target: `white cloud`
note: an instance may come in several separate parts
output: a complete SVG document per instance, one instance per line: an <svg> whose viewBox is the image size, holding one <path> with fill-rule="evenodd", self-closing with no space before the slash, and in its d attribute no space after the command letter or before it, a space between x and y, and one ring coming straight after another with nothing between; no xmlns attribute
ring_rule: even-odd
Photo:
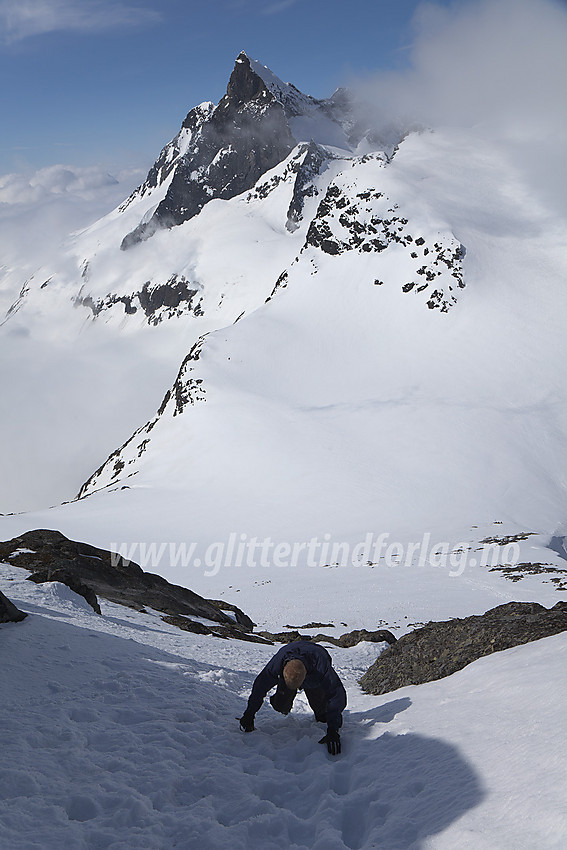
<svg viewBox="0 0 567 850"><path fill-rule="evenodd" d="M36 0L0 0L0 36L5 43L11 43L33 36L52 32L69 30L88 33L149 24L160 19L160 14L154 10L101 0Z"/></svg>
<svg viewBox="0 0 567 850"><path fill-rule="evenodd" d="M66 196L70 199L94 200L100 190L117 185L119 181L103 169L96 167L79 168L62 165L54 165L40 170L30 175L15 173L0 176L0 204L17 205L25 205L45 202L54 197Z"/></svg>
<svg viewBox="0 0 567 850"><path fill-rule="evenodd" d="M564 90L567 73L567 6L548 0L470 0L447 8L431 3L422 4L414 18L415 38L410 48L411 64L408 70L379 74L354 84L374 124L381 128L423 125L433 128L446 126L470 129L484 138L504 144L518 165L528 169L530 179L556 203L566 195L564 153L567 140L567 103Z"/></svg>
<svg viewBox="0 0 567 850"><path fill-rule="evenodd" d="M55 165L27 175L15 173L0 176L0 319L15 297L27 275L57 256L60 244L70 232L87 226L117 206L145 178L145 172L140 169L128 169L111 176L105 168Z"/></svg>

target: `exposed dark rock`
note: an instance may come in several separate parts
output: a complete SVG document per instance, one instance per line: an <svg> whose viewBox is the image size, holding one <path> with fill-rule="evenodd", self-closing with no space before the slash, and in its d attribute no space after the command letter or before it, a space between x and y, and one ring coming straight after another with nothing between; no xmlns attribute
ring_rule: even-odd
<svg viewBox="0 0 567 850"><path fill-rule="evenodd" d="M283 643L288 643L299 640L313 640L312 636L302 634L297 630L288 631L276 633L272 633L268 631L264 630L256 633L272 642Z"/></svg>
<svg viewBox="0 0 567 850"><path fill-rule="evenodd" d="M389 631L384 629L373 631L368 631L364 629L360 629L341 635L338 639L329 641L336 645L345 648L349 648L354 646L363 641L376 643L385 642L392 645L396 642L395 636Z"/></svg>
<svg viewBox="0 0 567 850"><path fill-rule="evenodd" d="M211 628L203 624L179 615L169 615L162 617L162 620L167 623L178 627L183 630L198 634L208 635L213 634Z"/></svg>
<svg viewBox="0 0 567 850"><path fill-rule="evenodd" d="M396 638L390 631L386 630L366 631L368 630L355 630L344 634L337 638L320 633L316 635L303 634L295 629L278 633L273 633L266 631L256 633L273 642L288 643L299 640L304 640L316 642L327 642L339 647L346 648L354 646L363 641L374 642L385 642L392 644L396 642Z"/></svg>
<svg viewBox="0 0 567 850"><path fill-rule="evenodd" d="M323 169L324 164L329 160L329 154L312 140L308 146L302 163L298 170L294 184L292 199L288 209L286 227L291 232L297 229L302 218L306 198L316 195L314 179Z"/></svg>
<svg viewBox="0 0 567 850"><path fill-rule="evenodd" d="M306 238L306 245L308 245L319 248L328 254L337 254L347 249L347 247L334 238L330 227L321 214L323 201L318 208L317 214L310 224L308 230ZM323 211L327 208L323 205Z"/></svg>
<svg viewBox="0 0 567 850"><path fill-rule="evenodd" d="M204 342L206 336L201 336L193 346L181 365L178 375L172 389L171 395L175 400L175 408L173 412L174 416L182 413L185 407L189 404L194 405L196 402L205 400L205 392L202 386L203 380L191 377L193 370L193 364L199 360Z"/></svg>
<svg viewBox="0 0 567 850"><path fill-rule="evenodd" d="M0 591L0 623L19 622L26 618L28 615L20 610Z"/></svg>
<svg viewBox="0 0 567 850"><path fill-rule="evenodd" d="M173 275L164 283L145 282L140 290L127 295L119 295L111 294L102 299L96 301L89 295L79 295L75 300L75 305L88 307L95 317L117 305L122 304L126 315L134 314L140 309L145 315L149 324L158 325L164 318L171 318L191 313L196 317L204 315L201 304L202 299L195 300L200 290L193 285L183 276Z"/></svg>
<svg viewBox="0 0 567 850"><path fill-rule="evenodd" d="M302 629L323 628L334 628L334 624L330 623L311 622L300 626L285 625L287 629Z"/></svg>
<svg viewBox="0 0 567 850"><path fill-rule="evenodd" d="M63 584L70 588L71 590L84 598L97 614L101 614L101 611L96 594L91 587L83 583L77 576L70 571L65 569L55 569L45 568L33 573L27 578L31 581L38 584L49 582L58 582Z"/></svg>
<svg viewBox="0 0 567 850"><path fill-rule="evenodd" d="M273 298L276 292L280 289L286 288L288 284L289 274L287 270L284 270L279 276L270 295L266 300L266 304Z"/></svg>
<svg viewBox="0 0 567 850"><path fill-rule="evenodd" d="M339 647L351 647L363 641L394 643L396 639L392 633L383 629L375 631L355 630L344 634L337 638L320 633L316 635L302 634L297 629L275 634L265 631L253 633L255 624L240 608L224 600L208 600L185 588L171 584L160 576L145 572L134 562L125 560L122 556L87 544L71 541L58 531L42 529L28 532L12 540L0 543L0 560L32 572L28 579L36 583L59 581L85 598L97 613L101 613L97 596L142 611L147 607L162 612L164 621L186 631L225 638L232 638L264 644L285 643L300 639L331 643ZM1 618L9 611L18 620L26 616L0 593L0 622L8 621ZM333 625L313 622L299 628L320 628ZM196 617L210 622L197 622L190 617Z"/></svg>
<svg viewBox="0 0 567 850"><path fill-rule="evenodd" d="M113 473L113 477L118 477L125 465L120 456L125 447L139 434L138 430L134 435L127 440L124 444L112 452L109 456L82 486L77 496L78 499L84 497L89 489L93 488L96 484L97 480L102 473L106 470L108 466L112 465ZM141 444L139 448L141 449Z"/></svg>
<svg viewBox="0 0 567 850"><path fill-rule="evenodd" d="M174 174L165 196L148 222L142 222L124 238L121 247L125 250L153 235L158 228L169 228L180 224L196 215L213 198L229 199L251 188L264 173L287 157L296 144L289 127L285 108L253 69L247 56L242 53L237 59L224 96L216 107L202 119L202 111L200 107L190 112L184 125L194 130L187 149L176 161ZM147 179L148 187L163 180L163 166L161 172L156 162Z"/></svg>
<svg viewBox="0 0 567 850"><path fill-rule="evenodd" d="M161 618L164 622L176 626L182 630L188 631L199 634L208 635L224 638L234 638L245 641L266 644L273 644L271 640L267 639L259 634L253 634L240 628L234 624L232 625L207 625L179 615L170 615Z"/></svg>
<svg viewBox="0 0 567 850"><path fill-rule="evenodd" d="M48 530L34 530L6 542L0 542L0 560L9 560L12 565L51 577L59 570L85 585L101 598L142 611L146 606L169 615L196 616L231 627L243 633L248 627L234 622L233 618L224 613L217 604L210 602L188 589L171 584L160 576L145 572L134 562L126 560L119 555L87 544L71 541L58 531ZM22 549L33 550L17 552Z"/></svg>
<svg viewBox="0 0 567 850"><path fill-rule="evenodd" d="M561 632L567 630L567 603L559 602L550 610L537 603L524 603L512 602L494 608L484 614L445 622L432 622L404 636L382 653L361 679L360 683L364 690L376 695L390 692L404 686L419 684L448 676L483 656Z"/></svg>
<svg viewBox="0 0 567 850"><path fill-rule="evenodd" d="M189 131L192 137L197 134L201 125L210 117L215 105L211 103L204 103L190 110L183 123L180 131L176 137L163 148L158 158L150 170L143 184L136 188L132 194L121 205L118 209L122 212L136 199L144 196L153 189L160 185L167 179L179 160L182 147Z"/></svg>
<svg viewBox="0 0 567 850"><path fill-rule="evenodd" d="M140 305L147 317L152 316L161 308L164 307L174 309L184 302L191 304L192 300L199 290L190 287L189 282L183 277L178 278L175 274L164 284L151 286L148 282L138 294Z"/></svg>
<svg viewBox="0 0 567 850"><path fill-rule="evenodd" d="M233 613L238 624L242 626L248 631L252 631L255 625L253 621L241 609L234 605L223 600L206 600L216 606L222 611L229 611Z"/></svg>
<svg viewBox="0 0 567 850"><path fill-rule="evenodd" d="M484 545L492 547L490 572L500 572L508 580L515 582L521 581L525 576L540 575L549 575L548 579L544 581L554 584L557 591L565 591L567 587L567 568L559 566L553 563L541 562L531 562L505 563L504 553L499 553L496 547L505 547L526 540L536 532L524 532L511 535L495 536L486 537L479 542ZM553 537L547 547L562 557L566 558L562 543L563 538ZM482 563L488 565L488 557L484 554Z"/></svg>

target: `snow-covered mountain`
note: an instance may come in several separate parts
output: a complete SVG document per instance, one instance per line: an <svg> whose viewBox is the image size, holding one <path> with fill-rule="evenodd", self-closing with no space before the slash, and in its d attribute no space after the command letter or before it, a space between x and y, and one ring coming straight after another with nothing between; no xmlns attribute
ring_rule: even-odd
<svg viewBox="0 0 567 850"><path fill-rule="evenodd" d="M367 532L385 531L407 542L428 531L443 539L479 539L496 525L502 533L535 532L547 539L561 527L567 509L564 447L567 429L563 364L567 346L563 329L565 259L563 223L532 201L528 209L521 177L498 147L459 130L402 132L395 146L384 146L343 89L324 102L308 97L241 53L221 102L192 108L175 139L164 148L144 183L113 212L68 240L57 261L26 280L2 327L4 344L18 345L19 355L9 379L19 387L31 373L49 377L36 391L36 407L46 412L47 423L33 432L46 448L31 459L10 433L12 476L57 480L49 500L82 499L48 514L63 530L94 542L197 539L204 545L237 534L294 541L327 534L338 540L357 540ZM30 430L25 404L15 404L14 418ZM14 507L4 495L4 511Z"/></svg>
<svg viewBox="0 0 567 850"><path fill-rule="evenodd" d="M225 95L216 107L211 103L204 103L189 112L178 135L164 148L145 181L124 204L123 209L133 202L144 197L158 198L158 202L144 217L138 226L124 238L121 246L124 250L151 236L158 228L178 225L198 214L209 201L215 198L230 199L253 187L264 173L282 161L296 146L298 139L308 137L345 147L347 140L344 128L336 117L340 112L333 100L319 101L304 95L291 85L283 83L265 67L241 53L237 59ZM155 190L164 195L160 200Z"/></svg>
<svg viewBox="0 0 567 850"><path fill-rule="evenodd" d="M220 103L194 107L135 192L104 217L72 236L32 275L11 260L0 264L3 303L12 291L11 306L0 324L0 380L6 413L1 417L0 540L42 527L114 552L210 599L243 607L260 629L393 630L397 637L428 622L478 614L512 599L554 606L566 592L567 420L565 308L567 264L567 222L530 191L521 169L502 144L473 130L425 129L384 134L344 90L315 101L241 53ZM565 714L560 681L566 640L562 634L486 657L450 677L380 697L362 694L357 681L379 652L375 643L331 650L348 695L341 759L326 757L302 694L285 720L263 708L255 735L241 735L237 723L254 677L276 648L187 633L161 620L156 610L134 611L102 599L100 615L56 580L36 586L11 559L1 567L0 589L30 617L2 626L5 679L2 695L9 738L0 772L0 813L12 847L59 847L63 841L93 847L166 846L347 848L563 848L566 824L558 797L566 772L556 743Z"/></svg>

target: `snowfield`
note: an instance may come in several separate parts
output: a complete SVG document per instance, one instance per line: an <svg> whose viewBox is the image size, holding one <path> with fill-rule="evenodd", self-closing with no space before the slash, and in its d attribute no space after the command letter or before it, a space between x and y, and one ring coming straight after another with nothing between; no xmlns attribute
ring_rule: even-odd
<svg viewBox="0 0 567 850"><path fill-rule="evenodd" d="M558 635L484 658L446 679L379 697L364 695L356 683L381 648L366 642L348 650L328 646L348 692L340 755L332 758L317 742L323 733L301 696L288 719L274 713L266 702L257 717L255 733L243 735L237 723L255 675L277 648L185 634L150 613L142 614L102 601L102 616L97 616L81 598L57 582L39 586L25 581L26 571L3 564L0 589L30 615L23 623L0 625L0 658L2 669L2 762L0 766L0 817L3 847L17 850L153 850L233 847L237 850L371 850L563 850L567 833L567 814L564 803L567 769L560 747L567 731L565 670L567 637Z"/></svg>

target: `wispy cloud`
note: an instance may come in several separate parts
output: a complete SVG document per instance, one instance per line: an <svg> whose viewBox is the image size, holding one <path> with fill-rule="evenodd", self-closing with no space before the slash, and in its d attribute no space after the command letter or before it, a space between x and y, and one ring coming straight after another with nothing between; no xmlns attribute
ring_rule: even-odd
<svg viewBox="0 0 567 850"><path fill-rule="evenodd" d="M433 128L450 127L470 129L484 138L506 144L508 149L546 192L558 199L565 191L564 151L567 140L567 103L564 90L567 76L567 4L553 0L466 0L448 7L433 3L423 3L415 17L415 37L410 50L410 64L407 70L377 74L354 84L365 105L365 117L383 130L423 125Z"/></svg>
<svg viewBox="0 0 567 850"><path fill-rule="evenodd" d="M84 167L56 165L28 174L16 173L0 175L0 322L9 305L15 298L26 276L37 268L60 256L60 243L72 231L85 227L115 207L144 179L145 169L126 169L110 174L103 166Z"/></svg>
<svg viewBox="0 0 567 850"><path fill-rule="evenodd" d="M36 204L65 196L74 200L80 199L88 201L94 201L110 188L117 187L120 180L99 166L80 167L61 165L53 165L39 170L29 175L18 173L0 175L0 205L14 205L19 207L29 204Z"/></svg>
<svg viewBox="0 0 567 850"><path fill-rule="evenodd" d="M104 0L38 0L0 0L0 39L6 44L17 42L29 37L60 31L72 31L86 33L93 33L129 27L148 25L161 19L161 15L155 10Z"/></svg>
<svg viewBox="0 0 567 850"><path fill-rule="evenodd" d="M269 3L264 0L225 0L224 7L228 10L234 13L239 13L252 14L262 16L270 16L279 14L300 4L305 4L306 0L269 0Z"/></svg>
<svg viewBox="0 0 567 850"><path fill-rule="evenodd" d="M512 133L516 128L538 130L549 124L564 128L566 115L564 84L567 74L567 5L548 0L470 0L448 8L432 3L422 3L414 21L416 36L411 48L410 67L404 71L378 74L360 83L360 89L383 115L423 122L431 127L446 124L465 126L481 123L504 127Z"/></svg>
<svg viewBox="0 0 567 850"><path fill-rule="evenodd" d="M298 0L275 0L275 2L270 3L262 9L261 14L266 15L275 15L285 11L294 6L300 1Z"/></svg>

